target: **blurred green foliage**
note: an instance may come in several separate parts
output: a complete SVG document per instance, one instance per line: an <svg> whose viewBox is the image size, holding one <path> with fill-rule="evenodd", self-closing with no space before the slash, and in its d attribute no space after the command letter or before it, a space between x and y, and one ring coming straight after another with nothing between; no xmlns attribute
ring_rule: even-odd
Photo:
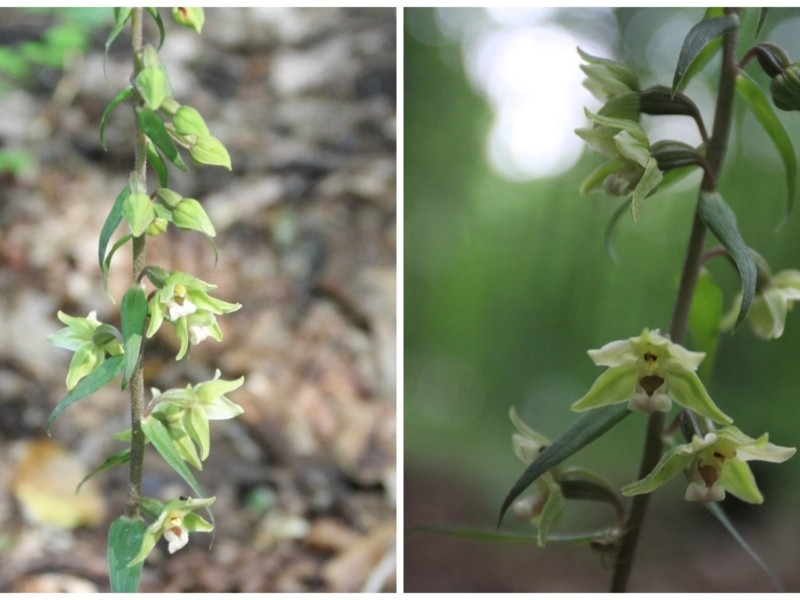
<svg viewBox="0 0 800 600"><path fill-rule="evenodd" d="M49 24L38 38L23 39L17 43L0 46L0 94L6 94L17 88L29 85L39 69L63 70L68 67L70 57L84 53L88 47L93 32L111 21L113 12L108 8L53 8L31 7L12 9L26 12L46 20ZM0 149L0 173L18 174L27 168L35 161L35 157L28 151L23 149Z"/></svg>
<svg viewBox="0 0 800 600"><path fill-rule="evenodd" d="M508 410L513 403L527 422L552 440L576 417L568 406L586 392L599 373L585 352L609 341L638 335L644 327L668 329L696 199L697 185L647 198L637 225L625 214L617 230L618 266L609 258L604 241L605 226L620 200L577 192L581 180L602 158L587 151L575 167L561 176L518 184L502 179L487 166L484 147L492 111L466 78L459 43L436 31L434 9L406 10L405 66L405 470L424 469L452 473L472 482L489 506L498 506L522 468L511 452ZM768 431L775 444L800 446L800 368L800 315L790 313L783 338L765 343L745 328L722 337L707 388L718 405L752 436ZM782 166L774 149L737 100L736 126L719 190L736 212L745 241L760 252L775 270L800 267L800 215L795 211L784 228L775 233L783 208L785 185ZM645 419L633 416L569 462L593 468L620 486L635 479ZM766 500L765 510L776 509L799 489L800 459L781 465L754 466ZM685 27L674 44L677 48L692 22L681 9L622 9L615 11L622 41L629 33L644 45L652 32L642 31L643 15L651 26L677 19ZM644 70L645 82L670 84L677 52L666 70L660 62L654 72L642 59L654 55L639 47L617 43L618 57ZM714 259L706 266L724 290L726 310L739 286L735 273L725 260ZM773 9L760 39L770 41L770 30L799 11ZM793 140L800 141L800 117L795 113L779 113ZM713 65L698 76L716 82ZM677 483L669 494L677 500L684 491ZM569 8L554 17L569 23ZM755 27L745 21L750 41Z"/></svg>

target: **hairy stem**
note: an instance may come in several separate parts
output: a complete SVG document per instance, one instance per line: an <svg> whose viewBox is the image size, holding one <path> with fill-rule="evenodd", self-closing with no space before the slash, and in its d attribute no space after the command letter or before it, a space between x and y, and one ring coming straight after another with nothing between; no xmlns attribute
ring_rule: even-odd
<svg viewBox="0 0 800 600"><path fill-rule="evenodd" d="M141 425L144 409L144 389L142 359L145 344L143 340L136 366L130 382L131 416L131 448L129 478L126 506L126 514L130 517L138 517L139 510L145 441ZM141 58L143 43L143 8L134 8L131 17L132 52L134 60L134 78L142 68ZM135 142L135 163L134 170L140 182L144 185L146 181L146 138L144 133L137 128ZM133 251L132 280L135 285L140 279L146 262L145 247L145 235L133 238Z"/></svg>
<svg viewBox="0 0 800 600"><path fill-rule="evenodd" d="M706 171L701 186L701 191L715 191L730 132L735 81L738 70L736 56L737 30L725 34L723 41L722 66L712 135L708 145L707 156L709 167ZM675 343L682 343L686 331L692 299L702 264L702 257L707 227L696 209L684 262L679 289L670 325L670 336ZM625 521L624 532L616 559L611 588L612 592L626 592L636 547L644 520L650 495L642 494L633 497L630 511ZM649 417L639 472L639 480L649 474L659 461L663 450L662 437L664 426L664 413L655 412Z"/></svg>

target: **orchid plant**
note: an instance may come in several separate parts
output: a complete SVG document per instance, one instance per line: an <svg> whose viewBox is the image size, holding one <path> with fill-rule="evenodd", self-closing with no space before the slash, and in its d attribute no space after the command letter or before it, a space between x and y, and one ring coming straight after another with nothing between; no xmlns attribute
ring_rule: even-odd
<svg viewBox="0 0 800 600"><path fill-rule="evenodd" d="M244 410L225 396L243 385L244 377L232 380L222 379L219 369L211 380L162 392L152 388L150 400L146 403L143 364L147 342L166 324L174 327L180 346L175 360L187 358L192 348L210 338L221 342L223 334L216 317L236 311L242 306L209 295L217 287L184 272L149 264L145 253L146 239L163 234L171 226L205 235L214 247L215 230L202 204L171 189L168 164L187 171L180 147L195 164L231 168L230 156L222 143L212 135L199 112L175 99L166 70L157 53L165 38L165 26L158 8L114 8L114 24L106 44L106 51L124 29L130 26L133 72L129 84L115 96L102 116L99 137L104 145L104 131L110 115L120 104L130 103L136 126L134 144L135 162L127 184L114 202L99 237L98 258L105 288L113 257L120 248L130 243L133 257L131 283L120 304L120 327L98 321L96 309L85 317L57 314L66 327L48 337L53 344L74 352L66 378L67 394L48 417L48 429L63 410L120 377L122 390L130 390L131 427L116 437L130 443L129 448L108 457L91 475L129 462L129 478L125 513L111 524L108 539L109 584L113 592L137 591L143 564L162 536L167 541L170 554L187 545L190 532L211 532L215 525L210 508L216 498L206 497L188 466L200 470L210 451L210 420L231 419ZM163 501L141 495L144 449L150 443L186 483L195 496ZM173 20L200 33L205 19L202 8L173 8ZM147 17L152 18L160 34L157 46L143 43L143 23ZM124 220L125 230L109 250L109 242ZM148 165L159 183L152 190L148 185ZM201 510L208 512L209 520L196 513Z"/></svg>
<svg viewBox="0 0 800 600"><path fill-rule="evenodd" d="M614 505L616 518L606 527L583 539L591 545L599 544L616 555L611 591L626 591L649 494L683 475L686 485L685 500L702 504L753 554L718 504L729 494L754 505L765 501L748 463L752 461L783 462L794 456L795 448L771 444L767 432L756 438L748 436L723 409L726 399L712 400L698 372L700 365L714 355L720 335L748 321L755 335L768 340L783 335L787 313L800 297L800 271L789 269L773 274L766 260L744 242L734 213L717 189L732 124L734 97L741 98L773 141L786 170L787 218L795 195L796 158L792 143L774 110L800 111L800 63L792 61L780 47L768 42L756 43L740 55L737 45L741 36L743 8L713 8L686 35L671 85L642 89L636 73L626 64L580 51L586 87L604 104L596 111L585 110L590 125L575 132L589 145L608 159L584 180L582 192L604 191L607 195L626 198L610 222L609 233L627 210L637 222L647 207L647 199L697 168L703 174L672 318L667 330L646 329L638 336L611 342L588 353L594 364L607 368L571 408L582 415L551 443L521 420L512 408L511 419L518 432L511 436L515 452L528 466L505 498L500 518L510 507L519 519L536 527L539 546L565 538L553 532L571 499L604 501ZM638 478L619 490L592 474L565 467L561 463L635 412L647 415L647 425ZM726 316L720 306L705 318L690 318L694 305L710 301L703 294L722 299L722 292L704 269L705 260L726 256L737 271L742 286ZM721 61L713 126L709 135L699 110L684 90L688 81L716 55ZM702 143L696 147L680 140L650 141L640 115L690 116L697 125ZM745 70L753 62L772 79L768 93ZM767 9L760 9L756 31L756 40L767 15ZM683 344L688 329L699 348L691 349ZM721 245L706 249L708 229ZM624 497L633 497L629 509L624 509ZM778 590L781 584L763 564ZM676 407L674 419L666 419ZM708 368L699 371L707 378Z"/></svg>

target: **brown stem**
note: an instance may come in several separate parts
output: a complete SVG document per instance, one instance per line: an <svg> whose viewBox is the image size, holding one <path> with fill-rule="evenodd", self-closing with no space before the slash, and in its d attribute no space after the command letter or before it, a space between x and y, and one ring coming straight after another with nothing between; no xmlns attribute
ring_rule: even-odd
<svg viewBox="0 0 800 600"><path fill-rule="evenodd" d="M138 516L143 466L145 439L141 426L144 409L144 389L142 359L145 344L143 340L136 366L130 382L131 414L131 446L128 490L126 504L126 514L132 518ZM131 18L132 51L134 59L134 77L139 73L142 67L141 57L143 44L143 8L133 8ZM142 185L146 185L146 138L144 133L137 128L135 142L135 162L134 171ZM140 280L145 266L145 235L133 238L132 280L134 285Z"/></svg>
<svg viewBox="0 0 800 600"><path fill-rule="evenodd" d="M730 131L735 81L738 69L735 55L736 51L737 31L733 30L724 35L722 65L713 130L707 149L708 166L701 185L701 192L714 191L723 161ZM702 255L707 227L696 209L684 262L680 285L670 325L670 335L673 342L682 343L687 327L692 298L702 264ZM641 494L633 497L630 512L625 522L624 533L616 559L611 588L612 593L626 591L637 544L645 517L650 494ZM654 412L649 417L639 472L639 480L649 474L659 461L663 450L662 437L664 426L664 413ZM730 13L734 9L725 9Z"/></svg>

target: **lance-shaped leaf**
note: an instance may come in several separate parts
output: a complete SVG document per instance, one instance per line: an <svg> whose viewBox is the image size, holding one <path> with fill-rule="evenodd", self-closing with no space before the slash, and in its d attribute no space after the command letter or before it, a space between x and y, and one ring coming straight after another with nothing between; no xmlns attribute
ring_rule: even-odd
<svg viewBox="0 0 800 600"><path fill-rule="evenodd" d="M422 526L408 528L404 535L409 536L422 533L429 533L474 541L525 544L537 543L537 537L527 533L505 532L467 528ZM598 531L548 535L547 539L548 543L561 543L579 545L589 545L597 539L605 537L607 533L603 529Z"/></svg>
<svg viewBox="0 0 800 600"><path fill-rule="evenodd" d="M148 138L147 143L147 159L148 163L156 173L161 187L168 187L169 177L167 168L161 156L155 147L155 146Z"/></svg>
<svg viewBox="0 0 800 600"><path fill-rule="evenodd" d="M712 42L727 32L737 28L740 22L736 15L726 15L720 17L704 19L697 24L687 33L682 46L673 80L672 89L673 94L685 87L689 80L688 74L691 68L693 74L697 72L698 68L692 69L694 61L706 61L711 58L711 54L701 55L706 47Z"/></svg>
<svg viewBox="0 0 800 600"><path fill-rule="evenodd" d="M106 360L97 368L79 382L59 403L53 410L47 420L46 425L48 433L55 419L67 408L76 402L92 394L107 384L122 370L123 366L124 355L112 356Z"/></svg>
<svg viewBox="0 0 800 600"><path fill-rule="evenodd" d="M759 35L767 18L769 9L768 7L764 7L759 10L759 18L755 34L756 38Z"/></svg>
<svg viewBox="0 0 800 600"><path fill-rule="evenodd" d="M161 152L163 155L180 169L185 171L187 168L176 147L172 139L167 131L161 118L153 111L145 107L140 107L136 109L136 118L138 126Z"/></svg>
<svg viewBox="0 0 800 600"><path fill-rule="evenodd" d="M746 316L750 308L756 288L757 276L757 269L751 252L745 243L738 229L736 216L718 192L709 192L703 191L700 195L698 210L701 217L721 243L728 251L735 263L739 273L742 287L742 303L735 327L738 328Z"/></svg>
<svg viewBox="0 0 800 600"><path fill-rule="evenodd" d="M786 208L783 219L779 227L785 223L791 212L796 189L797 160L791 139L773 110L766 94L761 87L744 72L741 70L736 80L736 89L739 94L747 103L759 123L765 130L775 146L783 162L787 186L787 199Z"/></svg>
<svg viewBox="0 0 800 600"><path fill-rule="evenodd" d="M152 415L145 418L142 422L142 429L149 440L171 468L184 479L198 497L203 497L204 495L198 483L187 466L176 447L170 434L165 425Z"/></svg>
<svg viewBox="0 0 800 600"><path fill-rule="evenodd" d="M699 368L701 379L708 380L713 365L721 329L720 325L723 312L723 294L721 289L711 278L707 272L703 271L698 278L693 297L690 310L688 327L697 348L706 354L706 358Z"/></svg>
<svg viewBox="0 0 800 600"><path fill-rule="evenodd" d="M81 480L76 489L76 494L78 493L85 482L95 475L115 467L126 463L130 461L130 449L127 449L108 456L103 463L94 469Z"/></svg>
<svg viewBox="0 0 800 600"><path fill-rule="evenodd" d="M157 8L153 7L149 7L145 9L151 16L154 20L158 28L159 32L159 42L157 47L159 50L162 46L165 38L165 27Z"/></svg>
<svg viewBox="0 0 800 600"><path fill-rule="evenodd" d="M539 477L607 432L630 413L626 405L614 405L600 408L584 413L575 421L551 444L545 448L527 468L509 491L503 502L498 520L498 527L505 513L518 496Z"/></svg>
<svg viewBox="0 0 800 600"><path fill-rule="evenodd" d="M723 509L718 503L709 503L704 506L725 528L730 534L757 564L767 576L777 592L784 592L783 586L776 575L757 552L753 549L732 523Z"/></svg>
<svg viewBox="0 0 800 600"><path fill-rule="evenodd" d="M133 593L137 592L142 570L143 563L139 563L130 567L126 566L138 554L147 526L139 519L133 519L123 516L115 520L109 529L108 544L108 563L111 593Z"/></svg>
<svg viewBox="0 0 800 600"><path fill-rule="evenodd" d="M130 192L129 186L125 186L116 199L114 205L109 213L103 226L99 237L98 252L98 257L99 265L103 273L104 286L107 292L107 270L104 265L107 247L110 240L122 219L123 207Z"/></svg>
<svg viewBox="0 0 800 600"><path fill-rule="evenodd" d="M130 19L133 9L130 7L113 8L115 22L110 32L105 44L104 61L104 73L110 47L116 38L117 38L124 28L126 23Z"/></svg>
<svg viewBox="0 0 800 600"><path fill-rule="evenodd" d="M108 150L104 140L105 127L109 118L113 111L117 106L131 97L133 93L133 86L127 86L116 95L108 105L104 111L101 120L99 132L100 142L104 150Z"/></svg>
<svg viewBox="0 0 800 600"><path fill-rule="evenodd" d="M122 333L124 342L125 354L125 363L123 372L122 389L126 388L133 374L139 360L146 316L147 316L147 300L143 290L139 285L134 285L126 292L121 304Z"/></svg>

